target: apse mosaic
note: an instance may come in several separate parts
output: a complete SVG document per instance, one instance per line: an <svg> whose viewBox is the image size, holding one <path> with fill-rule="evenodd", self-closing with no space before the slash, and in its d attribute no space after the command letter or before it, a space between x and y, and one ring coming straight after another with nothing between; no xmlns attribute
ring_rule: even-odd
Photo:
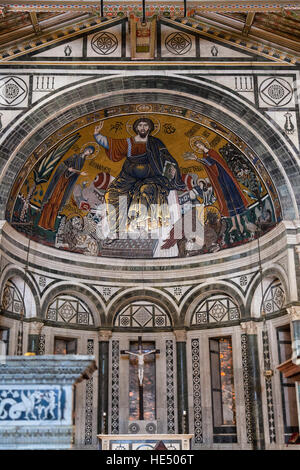
<svg viewBox="0 0 300 470"><path fill-rule="evenodd" d="M102 110L75 120L57 131L37 147L20 172L11 191L6 217L17 230L36 241L55 248L92 256L136 258L184 257L214 252L246 243L272 229L281 219L281 210L276 190L268 174L254 151L224 126L200 114L184 108L157 104L132 104Z"/></svg>

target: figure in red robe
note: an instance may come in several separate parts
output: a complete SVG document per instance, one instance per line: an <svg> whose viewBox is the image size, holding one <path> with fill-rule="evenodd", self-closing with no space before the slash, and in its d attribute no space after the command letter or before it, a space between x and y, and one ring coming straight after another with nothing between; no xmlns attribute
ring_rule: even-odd
<svg viewBox="0 0 300 470"><path fill-rule="evenodd" d="M171 155L161 140L151 135L155 125L150 118L138 118L133 125L133 129L136 135L126 139L114 139L106 137L100 133L103 123L96 126L94 136L96 142L104 148L109 159L115 162L125 159L121 172L110 185L105 195L108 211L108 218L111 234L126 232L127 224L128 210L135 208L137 216L141 216L141 211L157 210L157 214L151 214L152 219L160 220L164 218L164 208L167 212L168 201L167 200L170 190L185 190L185 185L182 180L179 167L176 161Z"/></svg>
<svg viewBox="0 0 300 470"><path fill-rule="evenodd" d="M249 204L245 196L239 186L234 175L225 161L215 150L209 148L208 144L205 144L200 136L199 139L194 140L193 145L198 151L203 153L203 157L199 158L194 155L185 157L187 159L194 159L200 162L204 165L219 204L221 216L230 217L232 222L232 226L230 232L239 228L240 232L243 233L244 227L241 220L241 216L246 210ZM236 224L236 220L238 224L238 228Z"/></svg>
<svg viewBox="0 0 300 470"><path fill-rule="evenodd" d="M81 171L83 167L86 157L94 153L95 149L93 146L87 146L82 153L73 155L59 164L50 182L43 198L40 218L38 224L43 229L54 231L56 219L62 207L66 204L72 193L75 184L80 174L85 176L87 173Z"/></svg>

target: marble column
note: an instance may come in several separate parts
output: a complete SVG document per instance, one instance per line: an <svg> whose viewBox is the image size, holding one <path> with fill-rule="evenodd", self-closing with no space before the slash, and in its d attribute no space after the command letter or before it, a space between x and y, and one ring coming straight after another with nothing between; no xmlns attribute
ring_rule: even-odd
<svg viewBox="0 0 300 470"><path fill-rule="evenodd" d="M30 323L28 336L28 340L27 351L25 352L33 353L37 355L39 354L40 337L43 326L43 322L37 321L35 321Z"/></svg>
<svg viewBox="0 0 300 470"><path fill-rule="evenodd" d="M109 379L109 341L112 334L110 330L100 330L99 335L99 363L98 367L99 371L98 380L98 421L97 432L100 434L108 434L108 396L109 391L108 387Z"/></svg>
<svg viewBox="0 0 300 470"><path fill-rule="evenodd" d="M177 397L178 419L178 434L184 434L189 432L188 399L188 390L187 371L186 348L186 330L176 330L174 332L176 339L176 347L177 369Z"/></svg>
<svg viewBox="0 0 300 470"><path fill-rule="evenodd" d="M247 336L247 353L249 377L249 397L251 405L251 429L253 450L265 450L265 441L263 419L262 391L261 384L261 375L258 348L258 341L257 326L255 322L250 321L241 325Z"/></svg>

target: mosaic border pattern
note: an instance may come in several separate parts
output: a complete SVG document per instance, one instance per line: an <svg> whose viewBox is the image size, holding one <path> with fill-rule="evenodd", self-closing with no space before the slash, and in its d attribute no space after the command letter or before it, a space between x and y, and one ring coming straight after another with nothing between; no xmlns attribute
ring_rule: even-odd
<svg viewBox="0 0 300 470"><path fill-rule="evenodd" d="M93 437L93 386L94 384L93 377L92 377L86 381L86 391L85 414L85 437L84 441L85 445L92 445ZM94 355L94 339L88 339L87 344L87 355Z"/></svg>
<svg viewBox="0 0 300 470"><path fill-rule="evenodd" d="M201 398L201 393L200 370L200 354L199 339L191 339L192 363L192 369L193 391L193 398L194 420L194 440L195 444L203 443L202 413Z"/></svg>
<svg viewBox="0 0 300 470"><path fill-rule="evenodd" d="M241 334L241 343L242 365L243 375L244 395L246 426L247 443L253 443L252 420L251 408L250 389L250 384L249 382L250 378L249 374L248 353L248 341L247 334Z"/></svg>
<svg viewBox="0 0 300 470"><path fill-rule="evenodd" d="M166 340L166 387L167 409L167 434L175 434L175 401L174 378L174 344L173 340Z"/></svg>
<svg viewBox="0 0 300 470"><path fill-rule="evenodd" d="M119 346L119 341L113 339L112 344L112 386L111 394L112 392L111 413L111 434L119 434L119 390L120 386L119 381L119 359L120 355Z"/></svg>
<svg viewBox="0 0 300 470"><path fill-rule="evenodd" d="M268 423L270 444L275 443L276 441L275 416L274 411L273 395L272 384L272 377L265 377L266 399L267 403ZM267 331L262 331L263 356L264 362L264 370L270 370L271 368L270 352L269 347L269 339Z"/></svg>

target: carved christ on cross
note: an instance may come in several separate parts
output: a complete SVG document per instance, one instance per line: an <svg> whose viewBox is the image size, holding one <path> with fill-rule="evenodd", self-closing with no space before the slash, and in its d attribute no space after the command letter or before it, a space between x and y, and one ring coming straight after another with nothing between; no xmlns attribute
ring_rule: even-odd
<svg viewBox="0 0 300 470"><path fill-rule="evenodd" d="M130 351L126 350L125 351L121 351L122 354L126 354L136 356L138 359L138 373L139 385L143 387L144 369L144 357L153 353L160 353L160 350L156 349L155 349L148 351L144 351L143 353L142 346L141 337L138 337L139 343L139 347L137 352Z"/></svg>
<svg viewBox="0 0 300 470"><path fill-rule="evenodd" d="M144 359L146 355L150 355L152 353L160 353L160 350L156 349L155 349L148 351L143 351L142 342L142 338L140 335L138 338L138 350L136 351L123 350L122 349L121 354L125 354L135 356L138 358L138 371L139 393L139 420L144 420L144 415L143 392L143 388L144 368L144 363L145 363Z"/></svg>

